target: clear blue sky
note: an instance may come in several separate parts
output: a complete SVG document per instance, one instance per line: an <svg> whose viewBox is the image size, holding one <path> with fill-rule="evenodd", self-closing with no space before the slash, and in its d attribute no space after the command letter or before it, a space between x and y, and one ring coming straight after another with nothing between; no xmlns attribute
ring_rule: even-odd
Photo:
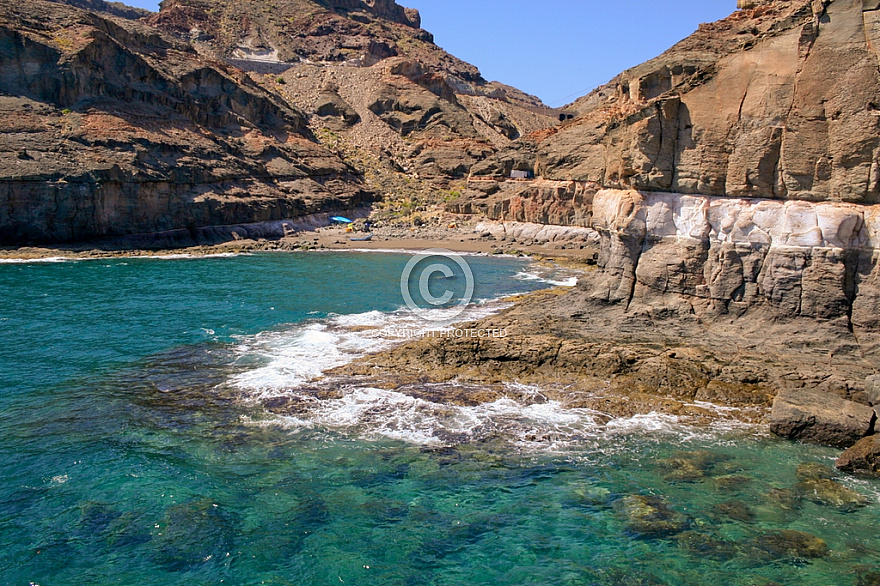
<svg viewBox="0 0 880 586"><path fill-rule="evenodd" d="M422 15L422 27L434 34L436 43L452 54L479 67L485 78L505 83L537 96L550 106L562 106L607 81L623 70L656 56L694 31L700 23L715 21L736 10L736 0L504 0L397 0L400 4L419 9ZM127 4L157 10L158 0L128 0Z"/></svg>

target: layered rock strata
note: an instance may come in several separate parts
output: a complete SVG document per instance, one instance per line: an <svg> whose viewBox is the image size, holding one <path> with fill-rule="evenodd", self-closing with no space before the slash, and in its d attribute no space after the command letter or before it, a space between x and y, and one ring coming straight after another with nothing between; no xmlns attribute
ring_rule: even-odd
<svg viewBox="0 0 880 586"><path fill-rule="evenodd" d="M483 214L502 222L520 221L590 227L600 235L599 271L583 277L575 290L544 306L544 314L516 311L520 340L487 341L457 352L446 342L414 344L412 352L440 363L464 353L481 365L495 364L524 373L563 368L573 379L604 375L624 394L664 387L656 379L666 380L670 394L724 402L757 389L771 397L783 392L773 415L776 430L789 437L848 445L874 430L875 377L880 369L880 223L880 118L876 115L880 95L880 4L859 0L741 2L739 13L705 26L661 56L628 71L566 109L579 115L555 129L525 137L475 166L469 191L449 211ZM833 422L807 397L839 398L857 422ZM630 347L631 355L607 362L594 359L602 342ZM525 184L497 180L515 170L533 172L539 179ZM552 333L553 343L533 344L525 332L539 326ZM665 350L676 358L658 361L654 378L644 368ZM581 343L579 353L566 351Z"/></svg>
<svg viewBox="0 0 880 586"><path fill-rule="evenodd" d="M502 170L525 166L547 179L593 181L604 187L707 195L880 203L880 73L878 67L880 40L880 14L876 2L867 0L765 1L715 23L702 25L698 31L662 55L628 71L566 109L580 114L554 132L523 141L475 169L478 174L493 175Z"/></svg>
<svg viewBox="0 0 880 586"><path fill-rule="evenodd" d="M421 28L418 12L389 1L336 0L329 2L310 0L244 0L240 1L164 0L159 13L147 19L149 23L191 43L201 54L234 64L273 88L294 106L310 115L310 124L318 136L329 135L351 147L362 149L417 178L438 182L465 177L473 167L518 137L556 125L556 114L534 97L500 83L486 81L475 66L461 61L434 44L432 35Z"/></svg>
<svg viewBox="0 0 880 586"><path fill-rule="evenodd" d="M830 321L841 320L842 326L854 332L880 330L880 207L849 204L726 198L628 191L602 190L594 197L592 225L601 235L600 265L605 271L593 286L592 296L610 302L619 302L657 312L684 301L688 306L682 310L702 318L720 315L744 316L748 311L760 311L778 320L800 317Z"/></svg>
<svg viewBox="0 0 880 586"><path fill-rule="evenodd" d="M360 174L314 140L303 115L241 73L219 62L204 60L189 46L139 22L44 0L1 1L0 6L0 229L0 244L71 241L173 230L194 231L206 226L268 222L361 205L374 197L364 187Z"/></svg>

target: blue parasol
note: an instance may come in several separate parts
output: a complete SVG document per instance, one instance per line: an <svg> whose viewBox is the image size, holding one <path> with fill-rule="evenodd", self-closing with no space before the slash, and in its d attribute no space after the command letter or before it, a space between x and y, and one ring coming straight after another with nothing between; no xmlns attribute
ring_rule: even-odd
<svg viewBox="0 0 880 586"><path fill-rule="evenodd" d="M349 219L344 217L338 216L334 217L330 217L331 221L338 223L352 223L352 220Z"/></svg>

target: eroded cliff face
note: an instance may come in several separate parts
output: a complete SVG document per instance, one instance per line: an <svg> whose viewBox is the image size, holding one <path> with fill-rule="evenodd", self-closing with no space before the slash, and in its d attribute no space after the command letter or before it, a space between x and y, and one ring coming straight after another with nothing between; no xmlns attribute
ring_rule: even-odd
<svg viewBox="0 0 880 586"><path fill-rule="evenodd" d="M354 207L372 199L357 172L313 140L302 114L227 65L202 58L189 46L140 23L55 2L1 0L0 11L0 244L70 241L147 232L280 220L315 212Z"/></svg>
<svg viewBox="0 0 880 586"><path fill-rule="evenodd" d="M689 194L880 203L880 76L878 72L880 16L877 3L870 0L796 1L748 2L750 7L714 24L702 25L696 33L657 58L628 71L570 107L580 115L532 147L534 171L548 179L594 181L608 188L628 188ZM486 175L511 164L502 158L477 169Z"/></svg>
<svg viewBox="0 0 880 586"><path fill-rule="evenodd" d="M559 128L520 141L477 167L482 175L498 175L533 164L541 179L531 183L472 181L465 198L448 206L453 211L487 214L491 219L588 226L601 233L600 276L583 282L580 300L654 318L685 315L703 321L761 315L776 320L800 318L840 323L845 331L880 331L877 222L880 197L880 74L877 49L880 44L880 3L865 0L744 2L743 9L725 20L707 25L656 59L628 71L573 105L581 116Z"/></svg>
<svg viewBox="0 0 880 586"><path fill-rule="evenodd" d="M769 398L781 394L772 416L778 434L824 442L803 429L826 425L831 410L813 409L830 398L868 416L853 437L876 431L868 404L877 405L868 384L880 369L880 202L878 175L880 76L878 66L880 3L866 0L794 1L740 2L742 11L701 29L656 59L628 71L571 106L580 116L560 127L520 139L478 165L463 197L447 206L450 211L485 215L498 222L533 222L589 227L599 234L598 270L586 273L572 291L546 300L535 300L492 321L511 330L509 339L463 346L440 340L407 347L411 364L432 364L457 380L501 369L521 379L577 381L586 376L598 410L636 405L645 410L681 409L674 401L658 406L653 398L769 405ZM534 170L539 179L528 182L498 181L512 170ZM406 363L393 356L388 366L405 373ZM800 410L802 395L818 397L818 402Z"/></svg>
<svg viewBox="0 0 880 586"><path fill-rule="evenodd" d="M244 70L308 115L310 125L318 138L328 135L418 178L441 181L467 176L472 167L524 135L556 125L556 114L535 98L511 87L485 80L476 67L452 56L433 43L431 34L420 28L419 12L401 7L392 0L276 0L244 1L164 0L160 12L146 21L190 43L205 56L224 60Z"/></svg>
<svg viewBox="0 0 880 586"><path fill-rule="evenodd" d="M841 320L843 327L855 332L880 329L880 269L878 265L880 239L880 206L861 206L852 204L724 198L629 191L602 190L593 198L593 227L602 235L600 264L604 269L602 277L585 288L595 300L626 305L631 310L649 314L667 312L670 308L708 321L718 316L739 317L751 309L779 319L803 317L825 320Z"/></svg>

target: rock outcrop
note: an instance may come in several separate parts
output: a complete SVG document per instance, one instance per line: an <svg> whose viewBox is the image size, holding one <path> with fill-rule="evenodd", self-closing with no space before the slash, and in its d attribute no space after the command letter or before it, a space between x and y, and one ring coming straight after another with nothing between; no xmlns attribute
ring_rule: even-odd
<svg viewBox="0 0 880 586"><path fill-rule="evenodd" d="M873 375L866 378L865 385L865 402L873 406L880 406L880 375Z"/></svg>
<svg viewBox="0 0 880 586"><path fill-rule="evenodd" d="M206 226L266 222L358 206L372 199L358 172L314 141L303 115L238 71L219 62L206 60L188 45L142 23L45 0L0 1L0 219L0 244L71 241L180 229L195 232Z"/></svg>
<svg viewBox="0 0 880 586"><path fill-rule="evenodd" d="M846 472L880 475L880 436L875 435L864 438L844 452L836 461L837 468Z"/></svg>
<svg viewBox="0 0 880 586"><path fill-rule="evenodd" d="M548 179L594 181L605 187L665 191L688 194L880 203L880 120L878 116L880 15L875 3L858 0L809 1L763 2L714 24L702 25L700 30L659 57L626 72L570 107L580 115L538 143L533 161L536 173Z"/></svg>
<svg viewBox="0 0 880 586"><path fill-rule="evenodd" d="M774 402L770 418L770 430L779 436L846 448L854 445L860 440L873 433L876 420L876 415L870 407L823 393L787 390L779 394Z"/></svg>
<svg viewBox="0 0 880 586"><path fill-rule="evenodd" d="M726 375L706 368L706 380L742 385L757 384L780 396L774 428L784 436L848 446L873 430L874 380L880 367L880 139L879 3L859 0L740 2L740 11L719 22L705 25L661 56L628 71L565 109L578 115L555 128L521 138L473 168L468 192L446 207L453 212L483 214L498 222L533 222L592 228L600 235L599 271L579 280L578 288L555 302L544 317L527 322L588 340L626 340L634 344L687 345L728 363ZM842 400L858 421L833 433L834 419L822 404ZM518 344L509 340L502 349L493 341L472 353L479 363ZM524 183L498 180L516 169L534 173L539 179ZM510 351L512 363L541 364L528 358L528 341L519 340L527 348ZM690 368L675 360L676 373Z"/></svg>
<svg viewBox="0 0 880 586"><path fill-rule="evenodd" d="M650 313L686 303L688 313L701 317L727 315L738 317L749 311L762 313L774 319L807 318L830 321L842 320L842 327L857 332L879 330L878 311L880 307L880 253L880 206L691 196L676 194L602 190L594 198L592 224L601 237L600 265L605 269L601 278L591 283L591 295L606 302L622 302L632 309Z"/></svg>

